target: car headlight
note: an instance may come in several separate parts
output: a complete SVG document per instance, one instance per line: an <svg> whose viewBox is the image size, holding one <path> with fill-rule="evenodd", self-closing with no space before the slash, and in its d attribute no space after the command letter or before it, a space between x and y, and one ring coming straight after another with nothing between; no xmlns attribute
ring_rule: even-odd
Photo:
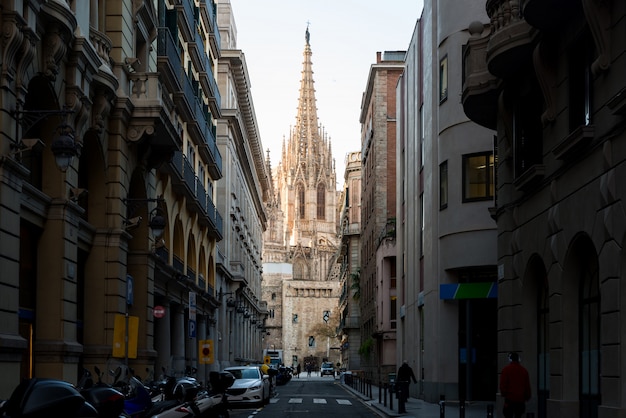
<svg viewBox="0 0 626 418"><path fill-rule="evenodd" d="M249 387L249 390L257 390L261 388L263 386L259 383Z"/></svg>

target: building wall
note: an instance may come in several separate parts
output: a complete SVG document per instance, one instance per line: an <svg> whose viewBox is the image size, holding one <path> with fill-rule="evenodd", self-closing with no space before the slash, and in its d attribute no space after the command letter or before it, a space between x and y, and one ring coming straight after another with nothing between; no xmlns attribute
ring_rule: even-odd
<svg viewBox="0 0 626 418"><path fill-rule="evenodd" d="M623 144L626 139L624 119L626 106L623 95L626 42L624 37L626 8L623 2L612 1L600 4L591 2L569 7L549 7L539 2L528 2L519 20L503 22L496 32L476 30L466 64L483 53L480 41L487 40L488 72L497 81L511 77L515 83L491 83L491 90L466 95L467 100L476 98L491 112L475 118L496 125L498 144L498 180L496 216L499 234L498 245L499 284L498 315L498 366L504 366L508 352L518 352L530 373L533 395L527 410L538 417L609 417L623 415L626 408L622 388L624 378L623 367L616 365L624 353L622 317L624 294L621 286L625 219L621 207L623 191L613 180L619 178L624 166ZM494 24L499 10L508 4L497 1L487 10ZM534 148L520 142L521 132L533 132ZM509 43L507 37L512 31L519 34L515 43ZM492 97L507 98L497 104ZM514 119L520 122L514 129L511 124ZM513 56L516 66L509 65Z"/></svg>
<svg viewBox="0 0 626 418"><path fill-rule="evenodd" d="M221 166L213 137L214 122L220 115L219 94L207 69L219 54L212 1L200 6L201 21L192 33L193 9L189 3L113 1L94 9L95 2L30 2L12 11L10 4L2 9L2 32L10 34L0 48L3 60L0 100L2 132L9 136L0 141L1 270L0 367L4 373L0 388L0 398L7 398L23 377L50 377L76 383L84 367L107 369L125 364L126 356L115 349L116 319L128 314L137 324L137 353L130 352L128 362L136 370L167 368L169 373L182 374L187 366L197 367L199 380L205 381L210 367L199 356L200 341L207 341L215 332L215 244L221 237L221 214L206 207L215 200L213 185L220 177ZM65 172L56 166L52 151L59 132L80 148ZM198 129L198 119L191 116L190 99L180 83L193 81L203 93L200 105L207 120L204 129ZM152 235L149 223L157 215L166 222L161 236ZM28 150L22 139L37 137L43 142ZM167 63L168 52L185 64L175 68ZM198 43L194 35L198 30L207 41ZM163 307L163 317L154 308Z"/></svg>
<svg viewBox="0 0 626 418"><path fill-rule="evenodd" d="M229 215L224 218L224 238L219 245L221 256L218 283L223 295L218 320L220 326L219 331L222 338L217 346L216 356L219 361L218 371L231 365L262 361L263 345L265 335L264 320L268 313L262 297L261 283L262 279L262 235L268 226L263 201L270 189L269 178L262 152L263 148L256 120L255 111L250 91L249 75L244 53L237 48L235 19L229 1L221 1L218 6L218 23L223 42L218 69L218 82L222 96L222 117L217 123L217 144L222 156L224 177L217 185L218 207L219 212Z"/></svg>
<svg viewBox="0 0 626 418"><path fill-rule="evenodd" d="M496 226L488 211L494 205L493 198L480 201L463 201L463 156L478 153L490 153L493 149L493 132L467 120L456 97L462 89L462 46L467 38L466 26L473 20L485 18L478 1L465 1L462 6L455 2L453 6L438 2L427 2L412 38L406 60L407 68L399 85L398 97L402 121L398 141L398 164L402 167L398 176L398 184L403 184L403 190L398 193L399 208L398 213L398 275L402 290L398 301L398 358L406 359L419 375L420 383L410 390L416 395L435 402L443 395L448 399L494 399L496 390L495 369L493 365L495 346L480 341L476 324L490 323L479 318L495 318L495 303L486 299L459 300L441 300L440 286L479 281L496 282ZM447 197L445 206L441 204L440 165L447 162ZM467 345L472 347L477 359L469 371L464 359ZM490 327L480 331L482 335L495 335L495 319ZM481 381L480 375L489 377Z"/></svg>
<svg viewBox="0 0 626 418"><path fill-rule="evenodd" d="M368 376L376 380L394 370L395 347L388 341L395 341L395 333L381 311L383 300L390 297L389 292L381 293L383 289L391 289L390 279L378 265L380 246L385 239L395 239L395 231L389 235L389 228L395 221L396 212L395 195L395 145L396 117L395 90L397 81L403 70L404 51L377 52L377 60L371 67L362 103L360 120L361 124L362 155L361 206L361 280L361 344L372 344L373 350L368 359L362 359L362 366Z"/></svg>

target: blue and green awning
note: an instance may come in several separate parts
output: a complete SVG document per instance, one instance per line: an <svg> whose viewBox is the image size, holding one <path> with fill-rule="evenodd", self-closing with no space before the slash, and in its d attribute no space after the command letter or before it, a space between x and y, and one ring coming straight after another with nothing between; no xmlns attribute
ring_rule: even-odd
<svg viewBox="0 0 626 418"><path fill-rule="evenodd" d="M461 299L476 299L497 298L497 282L481 282L477 283L440 284L440 300Z"/></svg>

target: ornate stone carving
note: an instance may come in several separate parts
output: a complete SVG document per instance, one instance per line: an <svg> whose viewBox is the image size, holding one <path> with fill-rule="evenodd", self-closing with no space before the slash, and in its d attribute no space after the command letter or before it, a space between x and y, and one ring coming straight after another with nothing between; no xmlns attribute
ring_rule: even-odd
<svg viewBox="0 0 626 418"><path fill-rule="evenodd" d="M59 25L52 25L46 33L44 39L44 73L46 77L53 81L54 81L59 73L59 63L67 51L67 46L63 37L62 32L58 26Z"/></svg>
<svg viewBox="0 0 626 418"><path fill-rule="evenodd" d="M2 29L2 54L1 71L2 71L0 84L4 87L8 87L15 78L15 66L16 58L22 46L24 38L24 35L20 28L25 22L18 22L19 15L10 13L4 14L3 12Z"/></svg>
<svg viewBox="0 0 626 418"><path fill-rule="evenodd" d="M591 64L592 72L596 74L607 70L610 65L610 36L609 32L611 19L608 1L604 0L583 0L582 2L584 11L591 31L593 36L598 54L597 59Z"/></svg>

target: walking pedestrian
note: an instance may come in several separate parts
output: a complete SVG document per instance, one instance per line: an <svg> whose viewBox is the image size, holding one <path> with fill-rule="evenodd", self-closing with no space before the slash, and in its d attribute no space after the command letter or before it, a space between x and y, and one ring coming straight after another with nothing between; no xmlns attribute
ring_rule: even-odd
<svg viewBox="0 0 626 418"><path fill-rule="evenodd" d="M509 364L502 369L500 377L500 391L501 395L504 399L503 414L505 418L521 418L525 411L525 405L531 396L531 391L529 375L527 370L520 363L519 355L513 352L509 354Z"/></svg>
<svg viewBox="0 0 626 418"><path fill-rule="evenodd" d="M410 382L417 383L417 380L412 369L406 360L404 360L397 373L398 396L399 402L399 413L406 413L406 402L408 401L409 389Z"/></svg>
<svg viewBox="0 0 626 418"><path fill-rule="evenodd" d="M299 376L301 372L301 367L299 363L297 365L296 371L296 375L299 379Z"/></svg>

